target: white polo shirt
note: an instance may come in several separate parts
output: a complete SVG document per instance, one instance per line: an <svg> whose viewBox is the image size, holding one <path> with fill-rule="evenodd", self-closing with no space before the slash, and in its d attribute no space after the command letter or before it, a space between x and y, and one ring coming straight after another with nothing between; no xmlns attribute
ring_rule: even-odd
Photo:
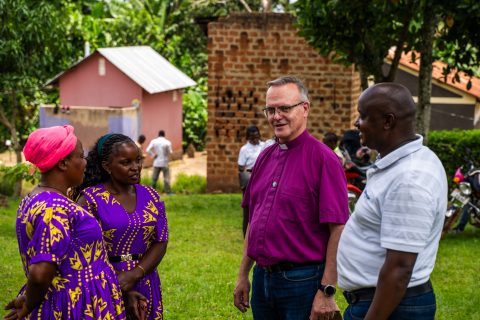
<svg viewBox="0 0 480 320"><path fill-rule="evenodd" d="M239 154L238 160L238 164L239 166L243 166L247 169L252 169L260 152L264 149L264 146L265 142L261 141L260 140L259 144L255 145L248 142L244 145L241 148Z"/></svg>
<svg viewBox="0 0 480 320"><path fill-rule="evenodd" d="M172 146L171 142L164 137L159 136L151 141L149 145L145 151L151 155L154 159L153 163L153 167L168 167L169 157L172 152Z"/></svg>
<svg viewBox="0 0 480 320"><path fill-rule="evenodd" d="M448 191L446 174L442 164L436 155L428 148L422 145L423 138L417 134L418 139L402 146L376 161L374 167L367 172L367 185L356 205L354 212L348 221L341 236L337 253L338 284L341 289L350 291L368 287L376 287L380 270L384 263L387 249L414 253L418 253L412 276L408 288L427 282L434 266L448 201Z"/></svg>

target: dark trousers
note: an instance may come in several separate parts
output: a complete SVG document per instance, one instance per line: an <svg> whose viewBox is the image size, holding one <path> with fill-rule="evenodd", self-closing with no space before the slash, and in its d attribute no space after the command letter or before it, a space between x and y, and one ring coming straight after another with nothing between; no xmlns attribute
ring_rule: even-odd
<svg viewBox="0 0 480 320"><path fill-rule="evenodd" d="M429 292L410 297L403 298L388 319L391 320L435 320L436 304L434 292ZM361 301L349 305L344 313L344 320L357 320L364 319L372 302L373 301Z"/></svg>
<svg viewBox="0 0 480 320"><path fill-rule="evenodd" d="M163 171L164 183L164 192L167 193L171 193L170 184L170 178L169 167L155 167L153 168L152 179L152 187L155 188L161 171L162 173Z"/></svg>
<svg viewBox="0 0 480 320"><path fill-rule="evenodd" d="M253 275L251 305L254 319L263 320L308 320L309 318L314 298L318 290L318 285L321 281L323 275L325 264L321 263L322 264L299 267L286 271L269 272L258 265L254 267Z"/></svg>

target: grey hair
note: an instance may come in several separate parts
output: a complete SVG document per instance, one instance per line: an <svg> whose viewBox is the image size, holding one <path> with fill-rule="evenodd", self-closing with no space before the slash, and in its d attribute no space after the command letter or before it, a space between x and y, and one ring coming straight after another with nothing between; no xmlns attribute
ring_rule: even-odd
<svg viewBox="0 0 480 320"><path fill-rule="evenodd" d="M292 83L296 85L299 91L301 100L304 101L309 101L308 92L308 90L301 80L297 77L293 76L283 76L267 83L267 89L271 87L280 86L281 86Z"/></svg>

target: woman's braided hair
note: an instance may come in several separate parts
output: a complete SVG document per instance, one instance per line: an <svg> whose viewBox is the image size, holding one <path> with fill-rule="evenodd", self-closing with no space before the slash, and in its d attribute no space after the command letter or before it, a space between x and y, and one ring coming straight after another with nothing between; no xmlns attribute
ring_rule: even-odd
<svg viewBox="0 0 480 320"><path fill-rule="evenodd" d="M110 160L109 158L119 145L123 143L131 143L135 145L135 143L132 139L125 135L116 133L111 134L106 134L98 139L93 147L89 152L87 158L87 164L84 177L82 184L72 189L71 196L72 199L76 200L80 194L80 191L88 187L96 185L99 183L105 183L110 177L109 173L102 167L102 162Z"/></svg>

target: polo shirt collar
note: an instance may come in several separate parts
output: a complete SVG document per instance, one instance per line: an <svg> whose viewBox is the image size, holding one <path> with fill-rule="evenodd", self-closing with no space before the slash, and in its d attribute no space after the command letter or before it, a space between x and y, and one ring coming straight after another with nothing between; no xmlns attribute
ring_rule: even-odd
<svg viewBox="0 0 480 320"><path fill-rule="evenodd" d="M288 142L284 144L278 143L280 148L280 149L285 150L295 148L295 147L300 145L305 141L307 140L310 135L307 129L305 129L303 133L293 140Z"/></svg>
<svg viewBox="0 0 480 320"><path fill-rule="evenodd" d="M388 154L384 157L378 156L374 166L379 169L383 169L389 166L398 160L412 153L417 151L423 147L423 138L420 134L416 134L417 139L414 140L396 149Z"/></svg>

